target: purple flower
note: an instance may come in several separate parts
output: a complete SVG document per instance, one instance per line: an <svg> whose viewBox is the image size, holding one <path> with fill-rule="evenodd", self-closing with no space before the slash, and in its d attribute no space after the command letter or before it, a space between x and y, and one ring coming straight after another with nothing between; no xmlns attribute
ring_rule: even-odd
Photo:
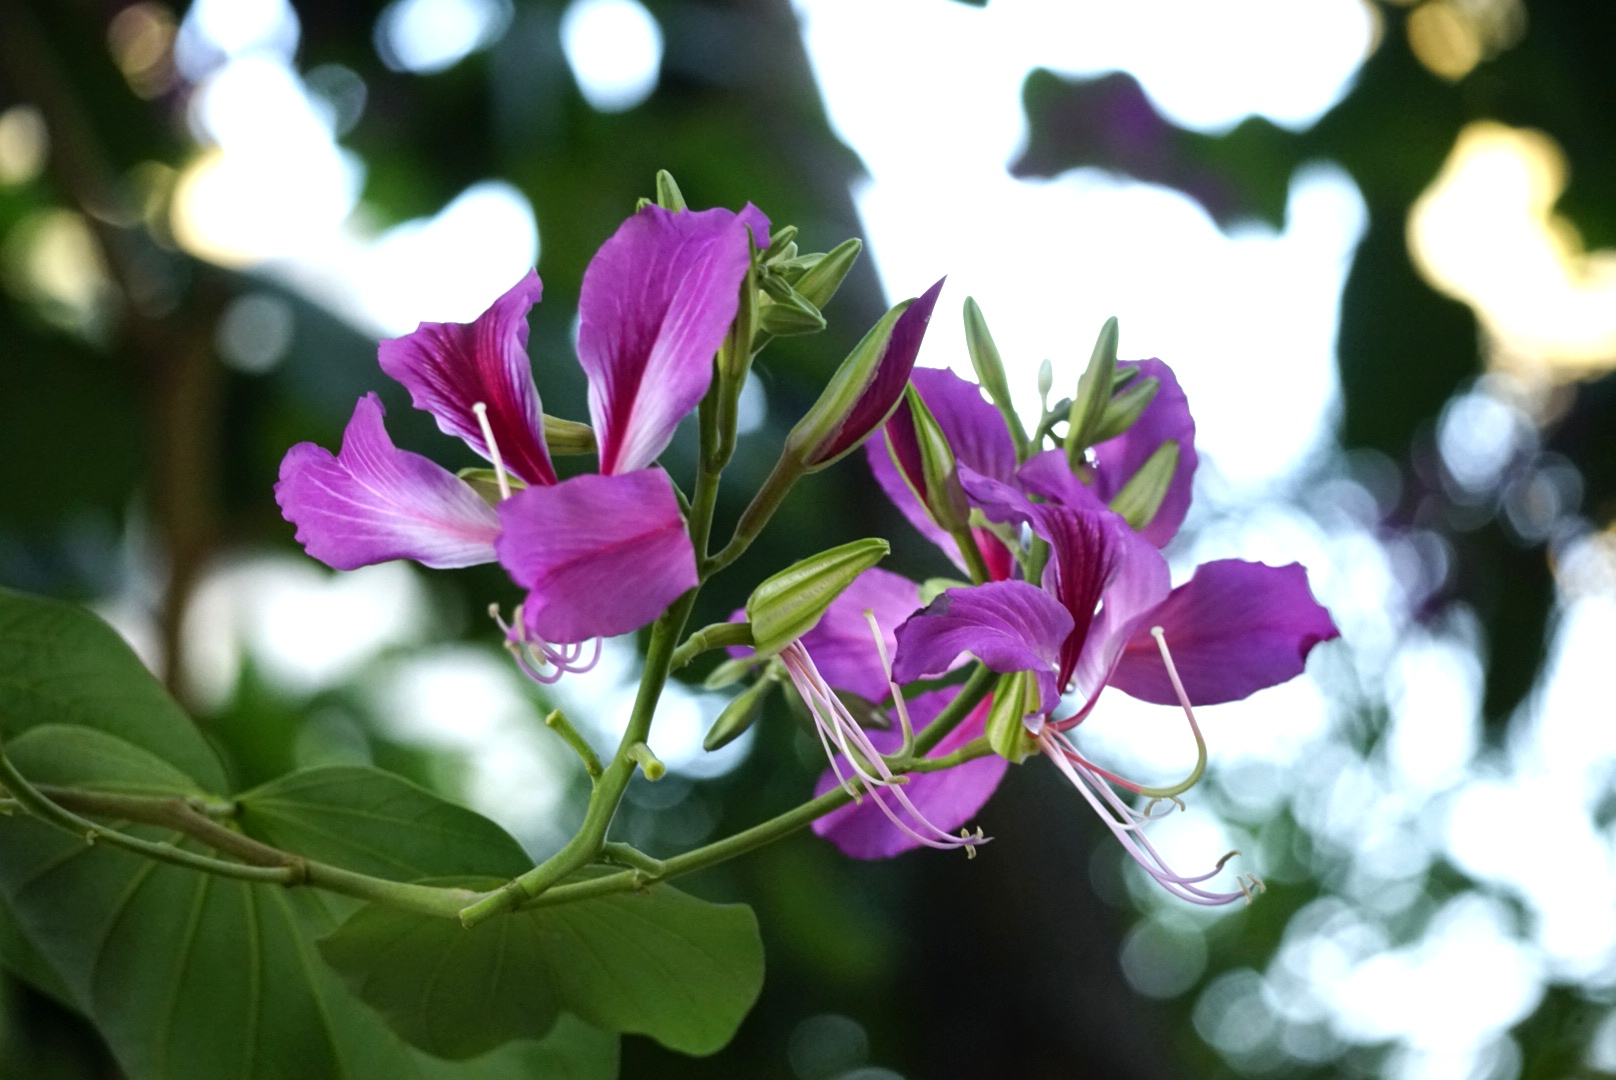
<svg viewBox="0 0 1616 1080"><path fill-rule="evenodd" d="M410 335L380 344L380 366L409 390L414 404L493 464L503 496L496 513L462 480L417 455L395 449L382 427L382 409L373 395L361 401L336 457L310 443L295 445L283 461L276 498L310 554L341 570L399 557L434 566L462 566L497 559L528 592L510 636L536 661L567 671L583 653L579 643L638 629L698 581L695 556L671 481L653 462L709 387L715 355L738 308L740 286L751 257L748 232L766 245L769 222L756 208L673 213L652 205L628 219L597 253L585 273L580 298L579 350L600 450L600 474L558 480L545 442L542 407L527 355L527 315L543 288L531 271L471 324L423 323Z"/></svg>

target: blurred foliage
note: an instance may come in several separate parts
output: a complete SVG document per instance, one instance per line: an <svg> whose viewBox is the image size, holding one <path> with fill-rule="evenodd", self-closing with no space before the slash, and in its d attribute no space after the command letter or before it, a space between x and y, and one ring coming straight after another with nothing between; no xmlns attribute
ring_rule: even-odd
<svg viewBox="0 0 1616 1080"><path fill-rule="evenodd" d="M269 494L282 452L300 439L335 445L358 393L380 391L398 444L433 454L435 428L374 365L374 342L269 277L210 266L178 250L142 179L151 163L180 170L194 155L182 82L142 95L111 61L106 27L124 4L105 0L0 1L0 108L36 106L51 140L44 172L0 189L0 243L8 289L0 308L0 583L53 596L130 600L153 611L172 686L197 704L183 676L181 622L205 567L231 552L297 549ZM1407 5L1377 3L1382 38L1345 98L1314 126L1294 132L1257 118L1211 135L1165 121L1128 74L1078 80L1036 71L1024 85L1030 137L1012 172L1033 177L1093 166L1185 191L1225 228L1250 220L1282 226L1291 176L1312 160L1338 162L1362 191L1370 217L1343 294L1339 348L1343 447L1386 455L1403 479L1382 528L1435 530L1452 548L1452 567L1423 615L1433 621L1457 603L1475 610L1487 638L1485 717L1496 738L1540 671L1555 593L1548 550L1493 512L1478 522L1443 484L1433 436L1438 415L1480 372L1477 322L1469 309L1427 286L1409 259L1404 224L1467 121L1487 117L1549 131L1571 159L1572 181L1559 206L1592 246L1616 246L1615 5L1553 0L1529 5L1525 36L1453 83L1430 73L1407 46ZM1163 1002L1135 995L1121 975L1117 952L1139 913L1095 824L1069 813L1050 821L1052 775L1028 768L1014 773L982 817L995 842L976 863L918 856L880 864L853 863L805 835L689 881L694 894L757 908L769 965L763 996L732 1044L713 1059L686 1059L636 1037L623 1043L624 1077L783 1076L824 1080L866 1060L916 1077L1215 1077L1243 1072L1196 1034L1193 993ZM860 164L830 131L786 0L652 0L666 42L660 82L648 101L623 113L597 113L578 92L560 50L561 0L518 0L502 39L433 76L389 70L372 45L381 3L298 3L300 72L341 64L364 84L365 108L340 142L364 161L364 208L378 227L436 213L469 185L495 176L531 199L539 224L546 295L531 321L547 411L585 417L584 383L568 358L579 279L590 255L667 167L696 205L760 205L776 224L797 224L805 250L824 250L860 230L848 191ZM248 664L227 699L200 719L242 788L292 770L313 716L340 713L361 728L370 761L453 792L458 764L397 741L360 684L299 697ZM794 805L820 769L777 700L744 767L714 780L631 792L616 827L657 854L698 834L720 836ZM825 377L884 307L867 259L830 306L827 332L772 345L758 370L770 405L763 427L743 438L718 510L720 535ZM811 477L758 545L704 596L695 624L725 618L759 577L791 560L859 535L908 535L863 470L852 464ZM70 1007L26 982L30 964L14 934L1 933L0 951L11 973L0 988L0 1075L78 1080L115 1075L105 1051ZM1207 982L1272 959L1293 914L1340 885L1341 862L1284 814L1254 830L1259 841L1302 853L1261 904L1209 932ZM110 284L83 313L61 312L16 283L17 238L57 210L87 232ZM1574 387L1542 439L1582 470L1587 510L1602 526L1616 509L1616 375ZM1572 1075L1601 1006L1556 987L1517 1032L1527 1078ZM252 375L221 364L214 345L220 313L249 293L289 303L295 328L284 360ZM488 566L439 577L435 641L488 640L481 611L510 587ZM1318 1061L1263 1065L1291 1077L1374 1074L1381 1052L1356 1047ZM944 570L931 552L911 546L887 564L921 577ZM686 431L664 458L676 478L690 475L695 440ZM1438 867L1431 897L1464 889L1462 874Z"/></svg>

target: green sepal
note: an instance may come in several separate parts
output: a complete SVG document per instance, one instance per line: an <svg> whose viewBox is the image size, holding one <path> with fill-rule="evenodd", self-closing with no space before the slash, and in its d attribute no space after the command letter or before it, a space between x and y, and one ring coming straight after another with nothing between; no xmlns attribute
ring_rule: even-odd
<svg viewBox="0 0 1616 1080"><path fill-rule="evenodd" d="M844 544L801 560L758 585L746 603L746 610L752 627L755 649L759 657L772 656L813 628L831 604L863 572L878 563L891 549L886 540L869 538Z"/></svg>
<svg viewBox="0 0 1616 1080"><path fill-rule="evenodd" d="M656 175L655 182L656 193L655 200L658 205L667 210L677 212L687 210L688 206L673 176L666 170L659 170Z"/></svg>
<svg viewBox="0 0 1616 1080"><path fill-rule="evenodd" d="M1139 530L1149 525L1158 511L1172 481L1179 461L1180 449L1176 440L1165 440L1111 500L1110 508L1124 517L1132 528Z"/></svg>
<svg viewBox="0 0 1616 1080"><path fill-rule="evenodd" d="M804 470L824 468L856 448L857 442L835 456L820 458L819 451L833 441L875 377L897 321L913 300L905 300L888 311L866 334L839 366L816 401L788 434L783 453L803 466Z"/></svg>
<svg viewBox="0 0 1616 1080"><path fill-rule="evenodd" d="M923 502L930 516L942 528L952 534L968 527L970 509L958 481L956 461L946 435L912 382L904 388L916 435L926 490Z"/></svg>
<svg viewBox="0 0 1616 1080"><path fill-rule="evenodd" d="M938 577L927 579L921 583L919 598L921 606L929 606L932 601L949 589L970 587L970 582L947 578Z"/></svg>
<svg viewBox="0 0 1616 1080"><path fill-rule="evenodd" d="M1094 444L1102 443L1121 434L1130 428L1150 405L1160 388L1160 381L1153 376L1133 381L1112 398L1093 437ZM1135 369L1123 369L1130 372Z"/></svg>
<svg viewBox="0 0 1616 1080"><path fill-rule="evenodd" d="M595 434L589 425L545 414L543 418L543 428L546 445L551 456L573 456L598 453L598 445Z"/></svg>
<svg viewBox="0 0 1616 1080"><path fill-rule="evenodd" d="M1037 711L1041 703L1040 691L1034 672L1020 671L1002 675L996 686L986 724L986 738L995 753L1017 765L1037 750L1034 738L1027 729L1024 718Z"/></svg>
<svg viewBox="0 0 1616 1080"><path fill-rule="evenodd" d="M458 471L456 475L470 486L488 505L497 507L504 497L499 486L496 472L492 468L482 467L469 467ZM506 472L506 480L512 492L525 489L526 483Z"/></svg>
<svg viewBox="0 0 1616 1080"><path fill-rule="evenodd" d="M779 676L772 671L768 671L753 685L745 689L727 704L708 731L703 741L703 748L708 752L714 751L729 743L749 729L761 714L763 704L779 683Z"/></svg>
<svg viewBox="0 0 1616 1080"><path fill-rule="evenodd" d="M738 397L756 350L760 306L758 294L760 278L755 240L749 237L749 244L752 255L741 284L737 313L727 332L718 354L716 368L719 376L727 385L728 392Z"/></svg>
<svg viewBox="0 0 1616 1080"><path fill-rule="evenodd" d="M855 264L862 250L862 242L856 238L851 238L838 245L829 252L819 257L792 283L795 291L818 309L822 310L835 294Z"/></svg>
<svg viewBox="0 0 1616 1080"><path fill-rule="evenodd" d="M1094 436L1111 400L1112 384L1115 376L1118 338L1118 323L1114 316L1106 320L1097 337L1087 369L1081 378L1068 414L1068 430L1065 445L1069 461L1074 468L1084 462L1084 451L1095 441Z"/></svg>
<svg viewBox="0 0 1616 1080"><path fill-rule="evenodd" d="M1014 409L1001 357L980 309L973 297L967 297L964 303L964 321L967 344L973 367L979 382L1003 417L1022 459L1026 458L1028 438L1019 417Z"/></svg>

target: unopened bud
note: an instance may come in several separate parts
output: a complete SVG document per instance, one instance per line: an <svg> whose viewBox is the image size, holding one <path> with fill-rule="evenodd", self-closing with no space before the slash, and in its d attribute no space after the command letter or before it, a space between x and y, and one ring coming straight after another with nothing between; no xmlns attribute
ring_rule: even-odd
<svg viewBox="0 0 1616 1080"><path fill-rule="evenodd" d="M809 470L824 468L857 447L890 418L902 397L943 282L938 282L919 298L902 302L885 314L845 358L818 399L787 436L784 452Z"/></svg>
<svg viewBox="0 0 1616 1080"><path fill-rule="evenodd" d="M1160 387L1160 380L1154 377L1133 380L1119 393L1112 398L1093 437L1094 444L1102 443L1121 434L1133 425L1152 402ZM1124 368L1119 371L1132 371L1137 370Z"/></svg>
<svg viewBox="0 0 1616 1080"><path fill-rule="evenodd" d="M959 482L955 457L946 435L917 390L911 383L906 392L906 404L911 419L923 484L922 488L916 492L931 517L941 528L953 534L968 528L970 508Z"/></svg>
<svg viewBox="0 0 1616 1080"><path fill-rule="evenodd" d="M759 305L757 329L770 337L800 336L821 331L827 326L824 317L814 305L790 288L770 275L762 275L762 282L771 302ZM770 286L778 286L778 293ZM760 344L754 341L754 350Z"/></svg>
<svg viewBox="0 0 1616 1080"><path fill-rule="evenodd" d="M856 262L862 250L862 242L854 237L838 245L830 252L823 255L798 277L794 284L796 291L819 309L823 309L832 298Z"/></svg>
<svg viewBox="0 0 1616 1080"><path fill-rule="evenodd" d="M738 737L751 727L761 713L764 702L779 682L779 675L771 671L766 673L753 685L745 689L725 706L705 736L702 745L707 752L715 751Z"/></svg>
<svg viewBox="0 0 1616 1080"><path fill-rule="evenodd" d="M1046 410L1048 409L1048 399L1053 387L1053 370L1051 362L1047 358L1041 361L1037 375L1037 390Z"/></svg>
<svg viewBox="0 0 1616 1080"><path fill-rule="evenodd" d="M804 559L767 579L754 590L746 605L757 656L764 657L774 655L814 627L834 600L865 570L875 565L890 551L886 540L871 538L851 542Z"/></svg>
<svg viewBox="0 0 1616 1080"><path fill-rule="evenodd" d="M655 203L668 211L679 212L687 209L687 204L673 176L666 170L659 170L656 175L655 186L656 190Z"/></svg>
<svg viewBox="0 0 1616 1080"><path fill-rule="evenodd" d="M1026 433L1012 405L1010 392L999 352L986 324L985 319L974 298L967 297L964 303L964 320L967 344L973 367L979 382L1004 418L1007 427L1024 458L1027 440Z"/></svg>
<svg viewBox="0 0 1616 1080"><path fill-rule="evenodd" d="M986 738L995 753L1013 763L1019 764L1036 751L1036 744L1025 723L1025 718L1041 708L1041 694L1035 673L1028 671L1018 671L1001 675L996 686L986 723Z"/></svg>
<svg viewBox="0 0 1616 1080"><path fill-rule="evenodd" d="M755 657L748 656L743 658L733 658L723 662L713 669L703 681L703 689L716 690L730 686L744 678L756 668L757 662Z"/></svg>
<svg viewBox="0 0 1616 1080"><path fill-rule="evenodd" d="M781 260L793 258L795 251L794 241L799 229L793 225L787 225L778 228L773 232L769 246L764 252L761 261L766 264L772 264Z"/></svg>
<svg viewBox="0 0 1616 1080"><path fill-rule="evenodd" d="M1112 384L1115 376L1118 335L1118 325L1115 317L1110 317L1103 325L1094 346L1088 367L1081 379L1068 414L1068 429L1065 445L1069 461L1074 469L1084 463L1084 452L1095 441L1094 437L1111 399Z"/></svg>
<svg viewBox="0 0 1616 1080"><path fill-rule="evenodd" d="M1110 508L1119 514L1136 530L1145 529L1155 517L1174 478L1180 455L1179 443L1175 440L1165 440L1111 500Z"/></svg>
<svg viewBox="0 0 1616 1080"><path fill-rule="evenodd" d="M458 471L456 475L465 482L489 505L497 507L506 496L499 486L499 475L494 469L486 467L469 467ZM522 490L527 486L518 478L505 473L505 481L511 490Z"/></svg>

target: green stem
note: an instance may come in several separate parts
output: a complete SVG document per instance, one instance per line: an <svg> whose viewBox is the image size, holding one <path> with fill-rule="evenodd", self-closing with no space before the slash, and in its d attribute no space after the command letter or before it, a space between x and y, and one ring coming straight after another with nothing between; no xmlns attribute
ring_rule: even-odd
<svg viewBox="0 0 1616 1080"><path fill-rule="evenodd" d="M790 455L783 453L764 483L759 489L737 523L732 539L717 555L703 561L701 565L701 576L704 581L728 566L743 554L772 517L796 482L805 472L803 466Z"/></svg>
<svg viewBox="0 0 1616 1080"><path fill-rule="evenodd" d="M545 724L554 731L578 754L589 776L593 779L598 779L602 774L603 768L597 754L591 745L571 724L560 709L554 709L545 718Z"/></svg>
<svg viewBox="0 0 1616 1080"><path fill-rule="evenodd" d="M602 855L612 861L624 866L640 870L650 874L659 876L665 873L665 863L625 843L609 841L602 845Z"/></svg>
<svg viewBox="0 0 1616 1080"><path fill-rule="evenodd" d="M969 678L961 687L959 692L929 725L916 736L915 749L917 755L924 756L960 724L990 691L999 675L979 663Z"/></svg>
<svg viewBox="0 0 1616 1080"><path fill-rule="evenodd" d="M974 584L981 584L990 580L991 574L978 545L968 526L952 531L951 535L965 561Z"/></svg>
<svg viewBox="0 0 1616 1080"><path fill-rule="evenodd" d="M739 645L748 646L753 644L751 625L746 622L726 622L711 624L691 633L681 645L674 651L671 662L672 669L677 670L685 666L701 653L713 649Z"/></svg>
<svg viewBox="0 0 1616 1080"><path fill-rule="evenodd" d="M945 770L994 753L985 736L979 736L949 754L938 757L925 757L915 759L909 763L906 771L910 773L927 773Z"/></svg>
<svg viewBox="0 0 1616 1080"><path fill-rule="evenodd" d="M684 629L698 589L687 590L653 625L642 679L631 717L616 752L595 785L582 825L562 849L543 863L463 908L458 915L467 928L517 907L554 886L599 856L609 824L638 765L633 755L636 745L646 743L655 710L670 671L675 642Z"/></svg>

